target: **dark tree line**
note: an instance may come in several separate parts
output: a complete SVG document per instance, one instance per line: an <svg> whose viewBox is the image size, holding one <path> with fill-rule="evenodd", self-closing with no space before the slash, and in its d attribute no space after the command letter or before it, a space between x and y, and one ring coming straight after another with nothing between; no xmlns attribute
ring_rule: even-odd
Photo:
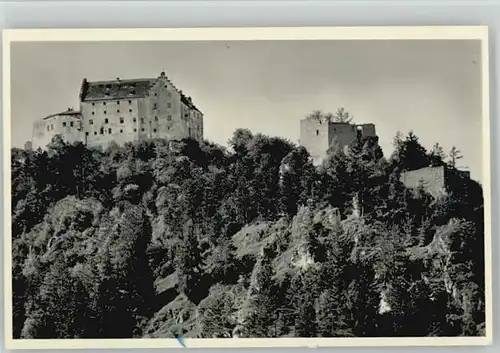
<svg viewBox="0 0 500 353"><path fill-rule="evenodd" d="M413 133L395 138L395 152L386 160L376 138L358 138L347 150L332 148L322 166L313 166L306 150L283 139L237 130L229 142L229 150L208 142L186 140L173 144L163 140L144 141L120 147L114 145L103 151L78 144L69 145L56 138L46 151L12 150L13 321L15 338L106 338L171 336L179 333L200 337L230 337L234 335L266 337L294 336L303 337L431 336L483 335L484 331L484 236L482 187L456 171L457 149L448 163L438 144L428 153ZM448 176L448 195L435 199L422 188L410 191L400 181L400 173L428 166L444 166Z"/></svg>

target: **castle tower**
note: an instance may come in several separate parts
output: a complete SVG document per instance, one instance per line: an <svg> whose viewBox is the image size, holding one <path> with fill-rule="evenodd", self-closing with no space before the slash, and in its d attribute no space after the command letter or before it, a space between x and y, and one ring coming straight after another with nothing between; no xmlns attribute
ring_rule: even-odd
<svg viewBox="0 0 500 353"><path fill-rule="evenodd" d="M374 124L366 124L358 125L347 123L336 122L322 118L308 117L300 121L300 144L306 148L311 156L315 165L321 164L326 155L329 148L333 147L333 144L337 144L339 148L344 148L354 142L358 135L365 136L376 136L375 128Z"/></svg>
<svg viewBox="0 0 500 353"><path fill-rule="evenodd" d="M35 150L39 148L44 149L47 145L51 143L53 138L57 135L61 136L65 142L72 143L78 141L82 141L82 135L81 130L82 118L80 113L70 108L62 112L50 115L34 122L31 146Z"/></svg>

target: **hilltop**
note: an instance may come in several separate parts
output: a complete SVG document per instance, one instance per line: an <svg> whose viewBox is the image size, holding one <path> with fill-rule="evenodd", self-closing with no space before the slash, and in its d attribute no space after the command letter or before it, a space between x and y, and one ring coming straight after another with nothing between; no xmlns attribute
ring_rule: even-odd
<svg viewBox="0 0 500 353"><path fill-rule="evenodd" d="M12 207L14 336L25 338L118 338L145 337L253 337L471 336L484 334L484 243L483 198L481 186L471 179L453 178L446 194L435 199L422 188L409 190L400 181L400 173L432 165L443 165L451 174L456 170L437 153L425 151L413 134L400 139L393 156L385 159L376 139L365 137L357 139L346 150L332 149L321 166L314 166L306 149L284 140L238 129L229 143L231 151L206 141L183 140L175 144L160 139L109 147L106 151L88 148L81 143L67 144L56 137L46 151L12 150Z"/></svg>

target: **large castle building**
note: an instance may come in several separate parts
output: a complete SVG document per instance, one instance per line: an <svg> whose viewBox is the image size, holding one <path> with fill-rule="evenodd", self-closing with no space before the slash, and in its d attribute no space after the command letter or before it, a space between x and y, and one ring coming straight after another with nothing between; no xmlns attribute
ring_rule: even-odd
<svg viewBox="0 0 500 353"><path fill-rule="evenodd" d="M154 79L133 79L90 82L83 78L80 90L80 104L79 111L71 109L55 114L50 115L34 123L31 145L33 149L45 148L56 135L60 135L68 143L79 141L91 147L97 146L104 147L113 141L119 145L129 142L149 139L160 138L171 140L179 140L185 138L190 138L200 141L203 137L203 115L192 102L191 98L184 95L162 72L160 76Z"/></svg>
<svg viewBox="0 0 500 353"><path fill-rule="evenodd" d="M312 117L308 117L300 121L300 144L306 148L311 156L315 165L321 164L326 155L328 150L335 144L340 148L344 148L354 142L359 135L367 137L376 137L375 124L365 124L357 125L344 122L337 122L327 119Z"/></svg>

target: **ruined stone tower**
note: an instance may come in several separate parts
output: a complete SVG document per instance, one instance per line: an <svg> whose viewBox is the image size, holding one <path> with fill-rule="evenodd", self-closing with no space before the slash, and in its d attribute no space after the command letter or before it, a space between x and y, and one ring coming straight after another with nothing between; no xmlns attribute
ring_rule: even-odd
<svg viewBox="0 0 500 353"><path fill-rule="evenodd" d="M320 119L313 117L308 117L300 121L300 144L306 148L313 159L313 163L317 165L321 163L326 155L329 148L336 144L341 148L344 148L356 140L358 135L376 137L375 124L363 124L359 125L347 123L334 122L327 119Z"/></svg>

